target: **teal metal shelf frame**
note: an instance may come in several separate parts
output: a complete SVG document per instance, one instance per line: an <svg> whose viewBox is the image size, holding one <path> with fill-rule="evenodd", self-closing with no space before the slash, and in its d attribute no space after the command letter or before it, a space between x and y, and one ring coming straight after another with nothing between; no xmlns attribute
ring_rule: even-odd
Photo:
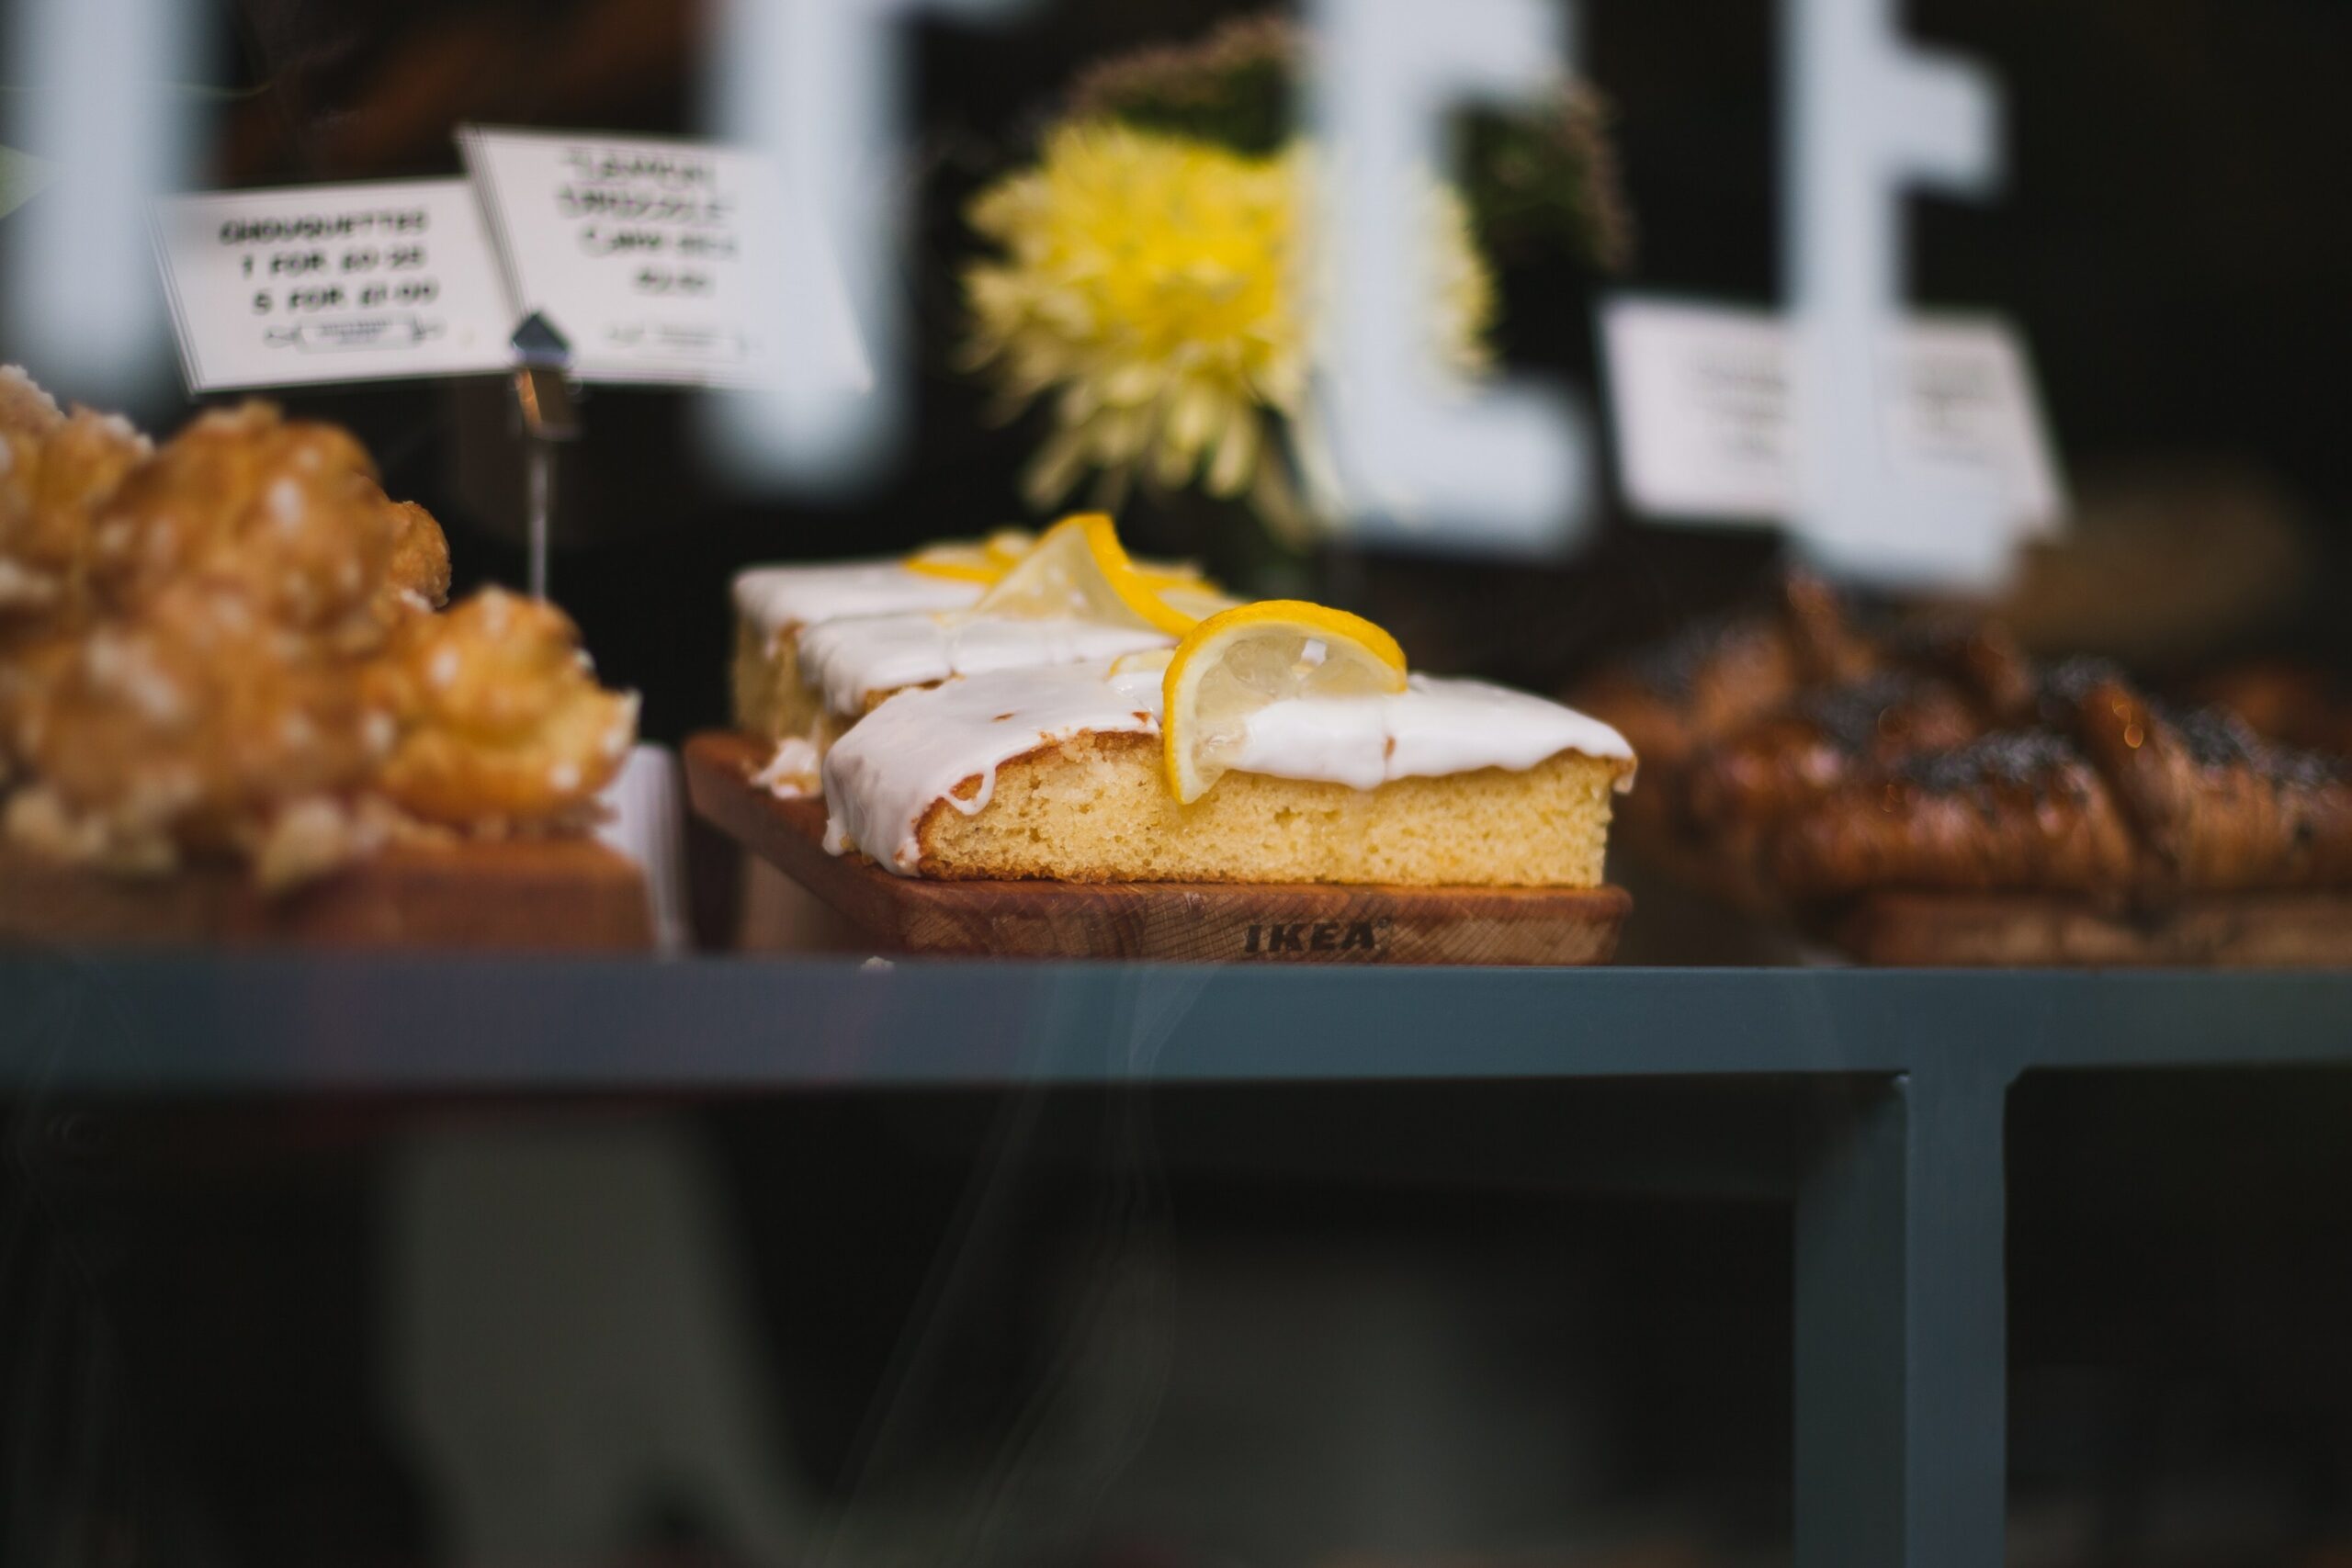
<svg viewBox="0 0 2352 1568"><path fill-rule="evenodd" d="M1796 970L1510 971L715 960L668 963L274 957L0 959L0 1097L767 1091L836 1093L953 1088L1836 1077L1858 1088L1802 1152L1793 1181L1796 1562L1804 1568L1992 1568L2004 1560L2007 1422L2004 1145L2007 1089L2028 1071L2352 1065L2352 975L1979 974Z"/></svg>

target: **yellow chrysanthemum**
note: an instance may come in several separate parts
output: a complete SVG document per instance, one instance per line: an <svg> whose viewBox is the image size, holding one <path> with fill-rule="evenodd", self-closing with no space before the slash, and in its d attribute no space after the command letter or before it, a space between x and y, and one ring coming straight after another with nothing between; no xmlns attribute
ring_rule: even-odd
<svg viewBox="0 0 2352 1568"><path fill-rule="evenodd" d="M1217 497L1248 497L1269 520L1292 524L1299 513L1281 442L1295 439L1306 394L1310 340L1303 213L1312 195L1306 154L1297 148L1272 159L1250 158L1208 143L1100 122L1063 127L1048 139L1040 165L991 186L973 202L969 220L1004 254L965 276L975 323L968 361L997 378L1010 415L1044 395L1055 398L1056 429L1025 477L1030 502L1043 509L1060 502L1090 469L1101 473L1114 503L1140 471L1165 489L1198 481ZM1462 367L1479 366L1494 299L1491 280L1471 241L1464 205L1449 190L1437 204L1440 353Z"/></svg>

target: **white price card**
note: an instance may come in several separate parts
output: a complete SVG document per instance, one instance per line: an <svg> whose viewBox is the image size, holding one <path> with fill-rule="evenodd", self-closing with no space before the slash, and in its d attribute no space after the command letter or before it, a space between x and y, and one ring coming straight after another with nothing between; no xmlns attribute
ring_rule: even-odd
<svg viewBox="0 0 2352 1568"><path fill-rule="evenodd" d="M158 252L188 385L191 392L498 372L509 367L514 319L471 186L461 179L373 183L214 193L165 198L158 206L154 224Z"/></svg>
<svg viewBox="0 0 2352 1568"><path fill-rule="evenodd" d="M1795 508L1796 480L1792 439L1789 331L1783 319L1769 311L1621 296L1603 306L1602 323L1619 474L1632 508L1655 519L1767 523L1788 518ZM1897 476L1926 484L1955 480L1993 486L2012 525L2026 535L2048 534L2063 518L2066 502L2024 345L2010 324L1991 316L1936 314L1910 317L1890 348L1892 397L1885 412L1889 457Z"/></svg>
<svg viewBox="0 0 2352 1568"><path fill-rule="evenodd" d="M522 313L541 315L570 344L571 374L581 379L752 387L770 383L776 372L781 187L771 161L748 152L688 141L468 127L458 136ZM825 346L853 381L865 376L858 341L835 275L824 311L838 328Z"/></svg>

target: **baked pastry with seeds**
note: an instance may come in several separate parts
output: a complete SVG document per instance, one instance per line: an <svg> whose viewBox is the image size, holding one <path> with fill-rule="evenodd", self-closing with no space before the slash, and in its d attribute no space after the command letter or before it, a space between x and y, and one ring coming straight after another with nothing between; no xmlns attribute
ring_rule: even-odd
<svg viewBox="0 0 2352 1568"><path fill-rule="evenodd" d="M1623 733L1643 760L1652 785L1626 804L1623 818L1634 837L1651 840L1687 833L1686 801L1679 782L1700 755L1812 691L1862 680L1881 668L1883 657L1853 626L1841 596L1819 580L1793 573L1778 584L1769 603L1756 609L1702 622L1659 647L1619 662L1577 690L1570 700Z"/></svg>
<svg viewBox="0 0 2352 1568"><path fill-rule="evenodd" d="M2208 709L2173 716L2112 672L2080 666L2052 682L2042 702L2061 724L2046 729L1998 732L1957 750L1917 756L1830 795L1778 832L1770 867L1781 889L1797 901L1832 899L1868 891L2062 892L2151 910L2194 894L2335 887L2352 884L2352 779L2339 761L2265 744L2230 716Z"/></svg>

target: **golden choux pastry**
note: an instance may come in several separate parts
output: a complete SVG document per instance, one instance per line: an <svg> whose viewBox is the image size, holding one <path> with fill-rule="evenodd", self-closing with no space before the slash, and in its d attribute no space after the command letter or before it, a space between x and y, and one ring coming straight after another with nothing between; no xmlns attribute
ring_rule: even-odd
<svg viewBox="0 0 2352 1568"><path fill-rule="evenodd" d="M453 824L497 820L525 826L575 818L617 773L635 738L637 698L598 685L570 619L555 606L493 589L478 593L440 616L416 619L401 628L380 673L401 721L401 739L379 776L383 791L399 807L430 821Z"/></svg>
<svg viewBox="0 0 2352 1568"><path fill-rule="evenodd" d="M158 449L118 418L61 410L19 371L0 367L0 816L10 841L60 859L121 872L165 873L193 856L242 859L266 886L288 886L333 869L398 834L560 830L584 824L635 739L636 699L597 686L571 621L553 607L492 591L443 615L452 571L447 537L424 507L387 498L366 450L348 433L254 403L204 414Z"/></svg>
<svg viewBox="0 0 2352 1568"><path fill-rule="evenodd" d="M35 430L0 421L0 618L77 619L87 610L87 584L98 515L136 465L149 457L152 445L121 418L79 409Z"/></svg>
<svg viewBox="0 0 2352 1568"><path fill-rule="evenodd" d="M8 825L19 840L123 870L170 870L183 850L250 855L267 882L314 873L368 847L356 803L397 740L396 720L356 671L308 640L255 616L242 599L191 581L164 590L135 619L103 625L80 640L38 698L22 728L23 756L34 784L11 802ZM284 864L289 821L307 841L296 864Z"/></svg>

